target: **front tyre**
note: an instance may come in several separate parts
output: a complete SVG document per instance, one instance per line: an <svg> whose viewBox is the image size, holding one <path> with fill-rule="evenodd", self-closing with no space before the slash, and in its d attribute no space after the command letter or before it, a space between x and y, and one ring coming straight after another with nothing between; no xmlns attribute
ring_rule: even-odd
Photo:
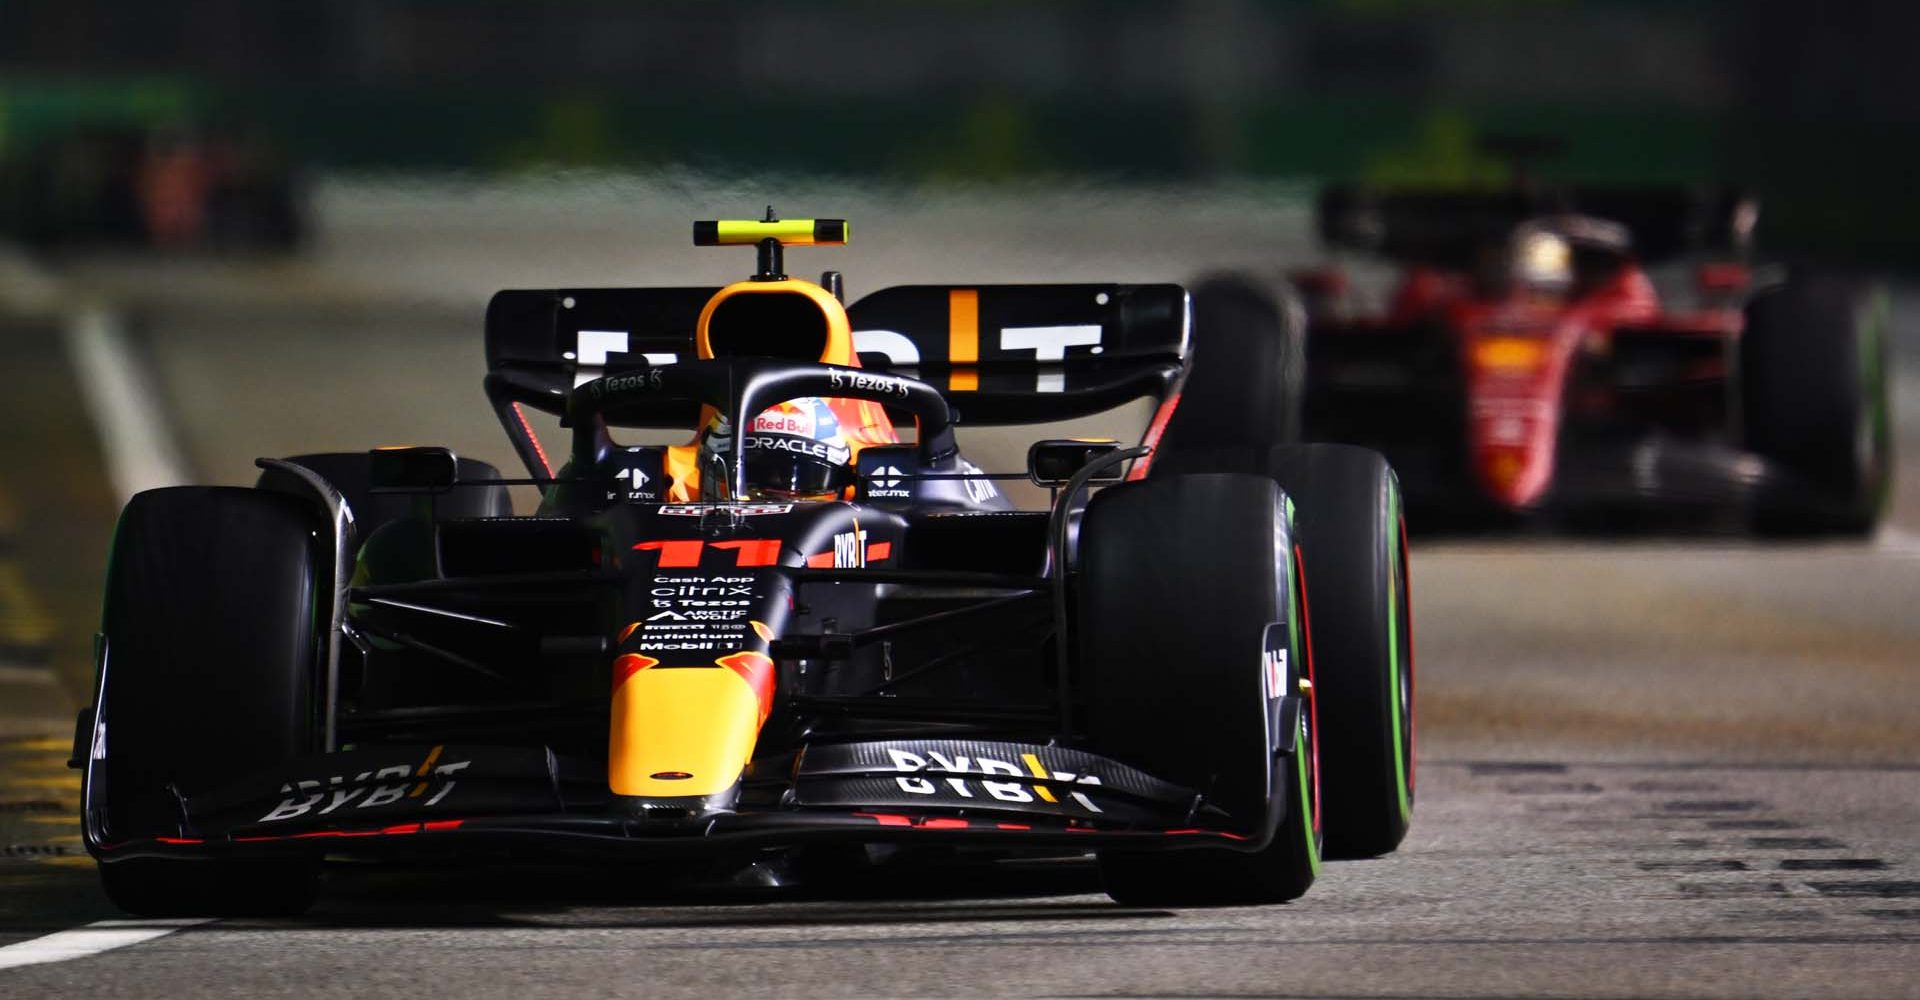
<svg viewBox="0 0 1920 1000"><path fill-rule="evenodd" d="M1356 858L1384 855L1395 850L1409 830L1414 800L1414 669L1407 543L1397 479L1382 456L1369 450L1339 444L1274 447L1269 458L1269 472L1298 506L1298 531L1305 564L1305 598L1311 619L1321 717L1326 848L1329 857Z"/></svg>
<svg viewBox="0 0 1920 1000"><path fill-rule="evenodd" d="M1227 471L1270 476L1297 506L1297 535L1305 566L1303 592L1311 630L1318 702L1327 854L1342 858L1379 856L1395 849L1409 829L1414 797L1415 691L1407 543L1397 480L1384 458L1372 450L1346 445L1312 444L1173 452L1154 467L1153 475Z"/></svg>
<svg viewBox="0 0 1920 1000"><path fill-rule="evenodd" d="M1089 503L1081 534L1075 622L1088 738L1095 751L1201 792L1207 805L1217 807L1241 836L1266 844L1252 852L1213 847L1158 851L1101 851L1100 864L1108 894L1127 905L1197 906L1276 903L1298 898L1312 884L1321 863L1312 680L1285 498L1266 476L1230 475L1168 476L1105 490Z"/></svg>
<svg viewBox="0 0 1920 1000"><path fill-rule="evenodd" d="M318 572L308 504L278 493L222 487L178 487L143 492L130 500L119 521L109 565L103 625L107 654L99 714L105 756L93 762L98 802L90 803L110 842L182 835L180 797L211 789L237 773L315 750L315 684L320 622ZM120 908L139 916L218 916L298 913L314 900L315 865L303 858L250 861L137 859L103 861L100 872L106 893Z"/></svg>

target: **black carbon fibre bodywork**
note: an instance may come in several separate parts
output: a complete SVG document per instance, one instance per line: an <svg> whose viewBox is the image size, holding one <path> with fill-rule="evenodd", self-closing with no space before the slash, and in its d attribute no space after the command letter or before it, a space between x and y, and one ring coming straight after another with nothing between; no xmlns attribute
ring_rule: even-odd
<svg viewBox="0 0 1920 1000"><path fill-rule="evenodd" d="M729 359L639 369L586 382L564 394L579 478L549 480L541 516L436 518L429 502L361 539L347 514L316 523L314 545L335 555L341 581L325 640L336 657L314 681L325 718L311 752L265 766L237 759L222 779L169 789L178 815L158 824L114 821L106 762L116 751L111 717L84 716L74 754L85 771L86 844L100 860L263 853L385 857L523 848L619 857L787 846L819 840L978 842L1037 848L1105 844L1160 848L1208 845L1258 851L1271 836L1271 803L1260 817L1235 816L1212 802L1207 789L1183 788L1097 751L1076 724L1080 664L1062 648L1066 559L1084 478L1062 491L1052 511L1013 512L977 490L988 478L960 462L951 440L952 412L940 392L904 376L808 363ZM915 445L876 451L887 467L864 466L863 500L673 502L608 492L617 468L637 490L640 466L606 451L604 427L686 398L738 415L802 394L879 400L916 417ZM742 655L767 662L762 720L749 765L725 794L634 801L609 791L609 718L624 659L656 671L724 671ZM316 512L344 512L337 494L307 476ZM113 653L101 644L101 690L114 683ZM402 578L368 574L371 565L420 567ZM390 558L353 558L383 548L407 549ZM734 477L723 493L744 496L747 484ZM738 442L719 456L737 471ZM1300 698L1275 699L1295 719Z"/></svg>

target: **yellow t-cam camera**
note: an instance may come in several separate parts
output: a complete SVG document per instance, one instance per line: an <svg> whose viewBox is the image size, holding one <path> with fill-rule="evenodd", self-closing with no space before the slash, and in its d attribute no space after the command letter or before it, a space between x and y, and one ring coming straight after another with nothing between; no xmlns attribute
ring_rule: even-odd
<svg viewBox="0 0 1920 1000"><path fill-rule="evenodd" d="M851 229L845 219L788 219L772 221L742 220L702 220L693 222L693 237L695 246L757 245L768 238L786 246L839 245L848 243Z"/></svg>

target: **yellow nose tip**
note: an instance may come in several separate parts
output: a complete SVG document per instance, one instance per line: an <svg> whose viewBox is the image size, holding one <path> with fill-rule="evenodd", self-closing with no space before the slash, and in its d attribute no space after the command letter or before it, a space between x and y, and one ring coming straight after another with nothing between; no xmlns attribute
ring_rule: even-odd
<svg viewBox="0 0 1920 1000"><path fill-rule="evenodd" d="M677 797L719 794L735 784L751 756L762 717L761 701L753 687L735 670L719 665L707 667L655 668L633 672L614 691L608 775L610 790L619 795Z"/></svg>

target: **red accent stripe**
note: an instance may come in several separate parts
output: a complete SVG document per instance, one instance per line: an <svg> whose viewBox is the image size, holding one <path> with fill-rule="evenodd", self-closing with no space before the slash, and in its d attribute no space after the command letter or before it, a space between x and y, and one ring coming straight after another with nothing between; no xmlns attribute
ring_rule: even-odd
<svg viewBox="0 0 1920 1000"><path fill-rule="evenodd" d="M835 556L833 552L829 551L810 556L806 559L806 566L813 568L830 568L834 567Z"/></svg>
<svg viewBox="0 0 1920 1000"><path fill-rule="evenodd" d="M1141 440L1141 445L1155 450L1135 461L1126 478L1130 481L1137 481L1145 478L1166 428L1178 406L1182 396L1181 391L1175 391L1162 401Z"/></svg>
<svg viewBox="0 0 1920 1000"><path fill-rule="evenodd" d="M200 844L204 843L204 839L198 838L162 837L155 837L157 843L172 845L187 845Z"/></svg>
<svg viewBox="0 0 1920 1000"><path fill-rule="evenodd" d="M1007 823L1003 822L995 825L999 830L1013 831L1028 831L1032 829L1031 826L1025 824Z"/></svg>
<svg viewBox="0 0 1920 1000"><path fill-rule="evenodd" d="M1305 569L1301 548L1297 543L1294 547L1294 556L1300 591L1307 675L1310 685L1314 682L1314 661L1311 631L1311 618ZM1312 742L1311 746L1312 800L1314 807L1314 829L1318 832L1321 827L1320 771L1318 749L1317 687L1308 697Z"/></svg>
<svg viewBox="0 0 1920 1000"><path fill-rule="evenodd" d="M759 719L763 723L770 714L773 702L775 683L774 662L766 654L750 651L742 651L718 658L715 662L734 671L745 680L754 692L759 704Z"/></svg>
<svg viewBox="0 0 1920 1000"><path fill-rule="evenodd" d="M913 825L908 816L893 814L853 813L854 817L874 819L880 826L897 827L909 827Z"/></svg>
<svg viewBox="0 0 1920 1000"><path fill-rule="evenodd" d="M969 820L955 818L936 818L924 819L918 826L925 829L964 829L970 826Z"/></svg>
<svg viewBox="0 0 1920 1000"><path fill-rule="evenodd" d="M546 478L552 478L553 473L551 464L537 436L531 427L519 403L510 404L515 415L531 442L536 455L540 462Z"/></svg>
<svg viewBox="0 0 1920 1000"><path fill-rule="evenodd" d="M659 540L636 543L632 548L637 551L659 551L657 568L690 568L699 566L701 551L705 543L700 539L677 539L675 540Z"/></svg>
<svg viewBox="0 0 1920 1000"><path fill-rule="evenodd" d="M659 663L658 659L634 653L626 653L616 658L613 665L613 689L617 691L630 677Z"/></svg>
<svg viewBox="0 0 1920 1000"><path fill-rule="evenodd" d="M713 548L724 550L738 550L736 566L741 567L772 566L777 564L779 560L780 541L776 539L750 539L715 542Z"/></svg>
<svg viewBox="0 0 1920 1000"><path fill-rule="evenodd" d="M1184 828L1163 831L1163 835L1174 836L1191 835L1214 836L1232 840L1241 841L1251 839L1248 835L1235 834L1230 832L1209 830L1196 828Z"/></svg>
<svg viewBox="0 0 1920 1000"><path fill-rule="evenodd" d="M232 838L232 843L246 843L314 839L343 838L360 838L391 835L407 835L423 832L443 832L457 829L464 823L463 819L450 819L416 824L412 823L400 824L374 829L340 830L322 830L282 835L262 835ZM200 840L172 838L155 838L161 843L204 843Z"/></svg>
<svg viewBox="0 0 1920 1000"><path fill-rule="evenodd" d="M884 541L871 543L867 546L866 559L869 563L884 560L890 557L891 551L891 542Z"/></svg>

